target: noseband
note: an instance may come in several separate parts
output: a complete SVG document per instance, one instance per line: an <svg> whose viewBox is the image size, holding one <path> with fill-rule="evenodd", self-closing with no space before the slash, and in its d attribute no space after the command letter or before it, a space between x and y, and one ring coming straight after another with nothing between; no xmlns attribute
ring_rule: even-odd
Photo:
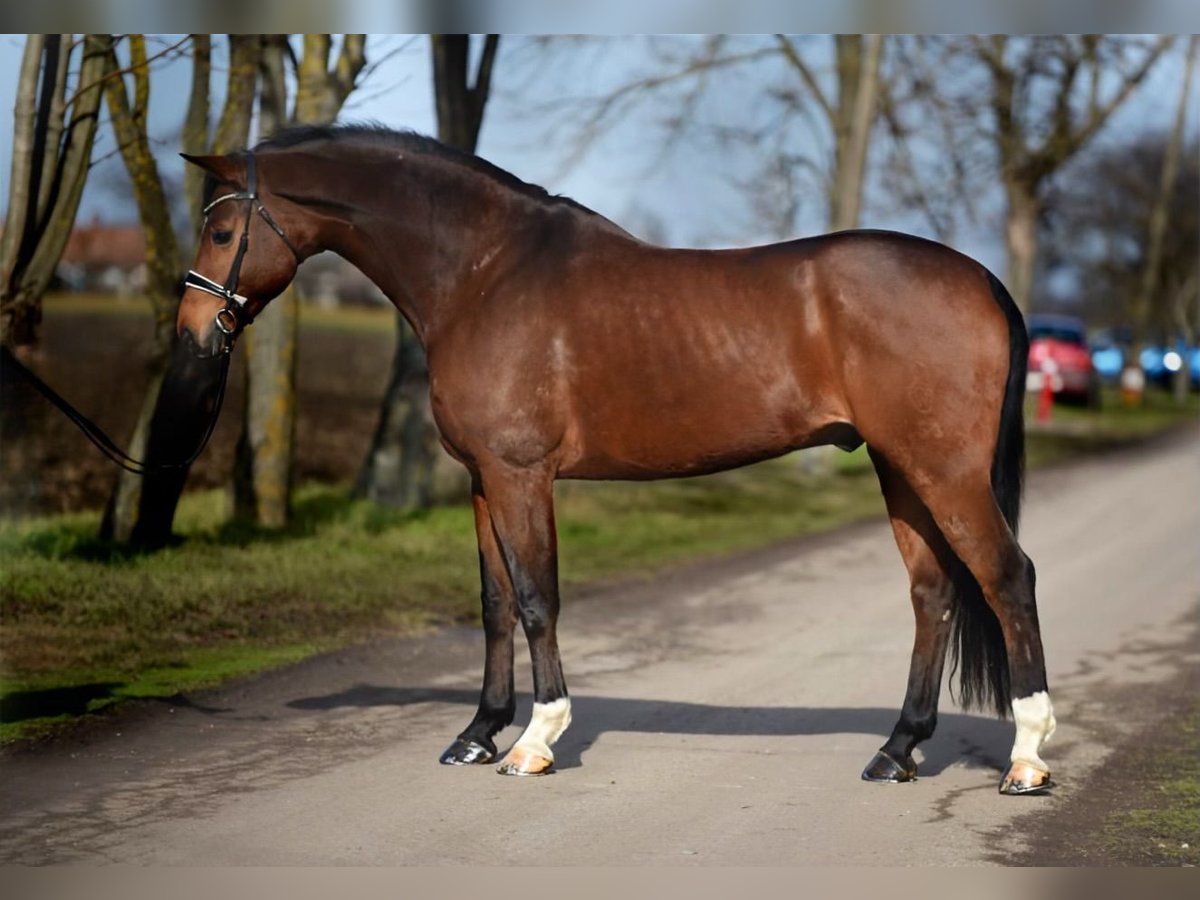
<svg viewBox="0 0 1200 900"><path fill-rule="evenodd" d="M253 213L257 212L271 229L279 236L299 263L301 259L300 253L258 198L256 160L251 150L244 153L247 174L246 189L217 197L203 208L204 220L203 232L212 209L224 201L248 201L238 248L229 272L223 285L194 270L189 270L184 280L185 285L222 298L225 302L215 317L215 326L225 337L223 353L231 353L235 335L253 322L245 307L248 298L235 292L240 276L241 269L248 246L249 232Z"/></svg>

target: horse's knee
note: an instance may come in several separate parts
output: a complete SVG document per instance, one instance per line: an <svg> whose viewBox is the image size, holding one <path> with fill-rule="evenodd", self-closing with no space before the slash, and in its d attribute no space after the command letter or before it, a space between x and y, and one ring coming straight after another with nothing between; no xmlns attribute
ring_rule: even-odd
<svg viewBox="0 0 1200 900"><path fill-rule="evenodd" d="M526 635L531 640L537 640L553 634L554 627L557 619L556 611L551 604L537 594L518 598L518 609L521 622Z"/></svg>
<svg viewBox="0 0 1200 900"><path fill-rule="evenodd" d="M502 595L485 590L481 594L482 620L486 633L500 635L511 632L514 628L518 619L518 615L514 605L506 600Z"/></svg>

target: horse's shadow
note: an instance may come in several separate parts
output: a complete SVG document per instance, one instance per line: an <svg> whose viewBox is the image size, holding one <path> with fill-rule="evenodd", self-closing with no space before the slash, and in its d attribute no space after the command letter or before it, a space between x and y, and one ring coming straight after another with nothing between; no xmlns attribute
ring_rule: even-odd
<svg viewBox="0 0 1200 900"><path fill-rule="evenodd" d="M572 725L555 747L556 767L563 770L583 765L582 756L604 732L659 734L774 736L779 737L848 734L877 735L881 742L892 730L898 715L897 709L873 708L758 707L722 706L673 701L594 696L572 696ZM937 775L953 764L999 771L1007 764L1006 752L1012 740L1012 723L976 715L941 713L935 736L920 747L922 776ZM450 703L472 707L479 701L477 690L438 688L401 688L362 684L336 693L293 700L287 706L305 710L327 710L344 707L405 706L422 703ZM530 699L527 695L518 698L518 721L528 714Z"/></svg>

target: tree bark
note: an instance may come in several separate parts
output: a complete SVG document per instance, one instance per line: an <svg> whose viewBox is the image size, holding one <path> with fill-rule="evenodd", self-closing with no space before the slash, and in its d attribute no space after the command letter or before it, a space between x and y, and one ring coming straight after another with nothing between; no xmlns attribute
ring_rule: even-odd
<svg viewBox="0 0 1200 900"><path fill-rule="evenodd" d="M190 155L203 155L208 147L210 103L211 51L211 34L192 34L192 82L188 105L181 136L182 151ZM199 167L189 165L185 167L184 186L193 236L198 237L203 223L202 196L205 174Z"/></svg>
<svg viewBox="0 0 1200 900"><path fill-rule="evenodd" d="M150 396L157 397L152 413L146 421L145 458L149 463L174 462L185 458L196 446L208 421L219 378L219 367L211 362L206 364L173 349L166 371L158 386L152 385ZM258 35L231 35L226 98L210 152L225 153L246 146L257 85L259 41ZM147 549L156 549L169 543L174 517L189 469L153 470L143 476L136 521L129 536L129 543ZM192 98L196 98L204 89L194 83ZM205 70L202 64L194 70L194 76ZM194 109L189 102L189 119ZM199 197L194 208L199 211Z"/></svg>
<svg viewBox="0 0 1200 900"><path fill-rule="evenodd" d="M391 377L367 462L361 470L354 493L381 505L402 509L428 508L433 502L434 467L437 456L437 431L430 411L428 371L425 355L417 338L398 313L397 349Z"/></svg>
<svg viewBox="0 0 1200 900"><path fill-rule="evenodd" d="M134 81L134 97L131 105L124 79L116 74L120 67L114 50L110 50L105 85L105 96L117 144L132 183L146 242L147 290L154 316L154 344L148 364L149 382L135 428L126 450L134 458L145 459L151 421L166 371L174 338L174 321L181 256L171 221L168 203L149 140L147 122L150 87L144 34L129 35L131 70ZM142 476L121 469L101 524L100 538L129 542L136 524L143 485Z"/></svg>
<svg viewBox="0 0 1200 900"><path fill-rule="evenodd" d="M1168 214L1177 179L1188 107L1188 100L1196 57L1197 37L1192 37L1189 42L1188 55L1173 127L1165 152L1158 193L1151 211L1148 226L1147 254L1138 290L1130 305L1130 316L1133 335L1129 365L1140 365L1140 346L1145 338L1145 332L1156 297L1163 292L1160 277L1164 242L1168 221ZM1186 353L1183 362L1173 379L1176 397L1186 403L1186 391L1190 373Z"/></svg>
<svg viewBox="0 0 1200 900"><path fill-rule="evenodd" d="M266 527L282 527L289 519L293 476L296 411L296 365L299 307L295 289L291 286L262 313L244 338L247 379L247 402L235 473L235 514ZM332 43L330 35L307 33L298 67L294 122L304 124L332 123L352 90L365 63L365 35L346 35L332 69L329 63ZM288 122L283 74L284 37L268 38L263 60L262 133L265 138Z"/></svg>
<svg viewBox="0 0 1200 900"><path fill-rule="evenodd" d="M1001 35L972 38L972 53L990 75L990 106L995 125L993 137L1006 190L1006 239L1008 288L1019 308L1027 314L1033 302L1038 243L1037 219L1042 200L1041 190L1047 179L1075 156L1092 138L1141 83L1172 38L1160 37L1146 50L1137 66L1122 74L1106 98L1100 95L1102 59L1125 52L1123 46L1114 46L1108 54L1102 52L1101 40L1114 40L1093 35L1029 38L1016 60L1010 59L1013 42ZM1028 110L1038 108L1027 100L1036 89L1048 98L1044 121L1027 122ZM1091 79L1086 105L1079 113L1072 104L1085 78Z"/></svg>
<svg viewBox="0 0 1200 900"><path fill-rule="evenodd" d="M835 186L834 205L830 223L833 230L858 228L870 133L875 119L879 85L879 74L883 44L882 35L869 34L858 37L857 44L852 50L855 62L852 68L853 76L842 82L841 90L845 93L853 92L853 100L845 104L845 128L838 137L837 167L833 181ZM839 36L839 47L844 39ZM839 50L839 59L844 51Z"/></svg>
<svg viewBox="0 0 1200 900"><path fill-rule="evenodd" d="M17 272L19 253L25 234L34 229L27 227L29 199L31 188L33 151L39 75L43 61L44 35L32 34L27 37L20 69L14 113L14 122L9 207L0 244L0 262L6 302L13 290L12 281Z"/></svg>
<svg viewBox="0 0 1200 900"><path fill-rule="evenodd" d="M5 240L0 243L0 341L14 345L34 343L41 310L41 300L52 279L73 226L88 171L102 93L100 82L112 43L111 35L87 35L83 42L83 56L76 91L68 103L61 99L61 87L52 92L52 109L62 109L67 120L56 148L46 141L46 156L55 148L54 164L41 167L48 187L30 185L36 113L22 105L27 97L36 96L37 67L35 58L31 87L28 74L29 53L23 61L14 131L14 160ZM39 197L36 208L45 210L38 221L29 221L30 197ZM47 79L55 78L55 71L46 71ZM61 61L56 71L63 71ZM47 132L52 127L46 119Z"/></svg>
<svg viewBox="0 0 1200 900"><path fill-rule="evenodd" d="M435 467L443 455L430 408L428 367L423 350L404 317L397 315L396 349L389 385L383 400L377 427L355 486L355 494L386 506L402 509L427 508L433 503ZM487 34L473 79L470 69L470 35L439 35L431 35L431 51L439 141L468 153L476 151L500 36Z"/></svg>
<svg viewBox="0 0 1200 900"><path fill-rule="evenodd" d="M1005 223L1006 271L1006 285L1017 306L1027 312L1031 307L1038 243L1038 219L1042 205L1036 194L1036 188L1019 180L1005 185L1007 202Z"/></svg>

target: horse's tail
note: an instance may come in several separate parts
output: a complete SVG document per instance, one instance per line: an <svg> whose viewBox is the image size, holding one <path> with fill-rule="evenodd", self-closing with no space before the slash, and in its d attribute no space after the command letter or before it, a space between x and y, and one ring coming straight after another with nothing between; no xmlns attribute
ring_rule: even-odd
<svg viewBox="0 0 1200 900"><path fill-rule="evenodd" d="M992 706L1002 718L1009 714L1011 698L1007 652L999 622L985 600L978 583L962 563L956 560L951 575L957 597L952 654L952 671L959 669L960 703L966 708ZM1029 341L1022 315L1004 285L989 272L988 279L994 298L1004 312L1008 324L1010 359L996 447L991 470L991 483L994 497L1013 534L1017 534L1024 474L1025 449L1023 412Z"/></svg>

